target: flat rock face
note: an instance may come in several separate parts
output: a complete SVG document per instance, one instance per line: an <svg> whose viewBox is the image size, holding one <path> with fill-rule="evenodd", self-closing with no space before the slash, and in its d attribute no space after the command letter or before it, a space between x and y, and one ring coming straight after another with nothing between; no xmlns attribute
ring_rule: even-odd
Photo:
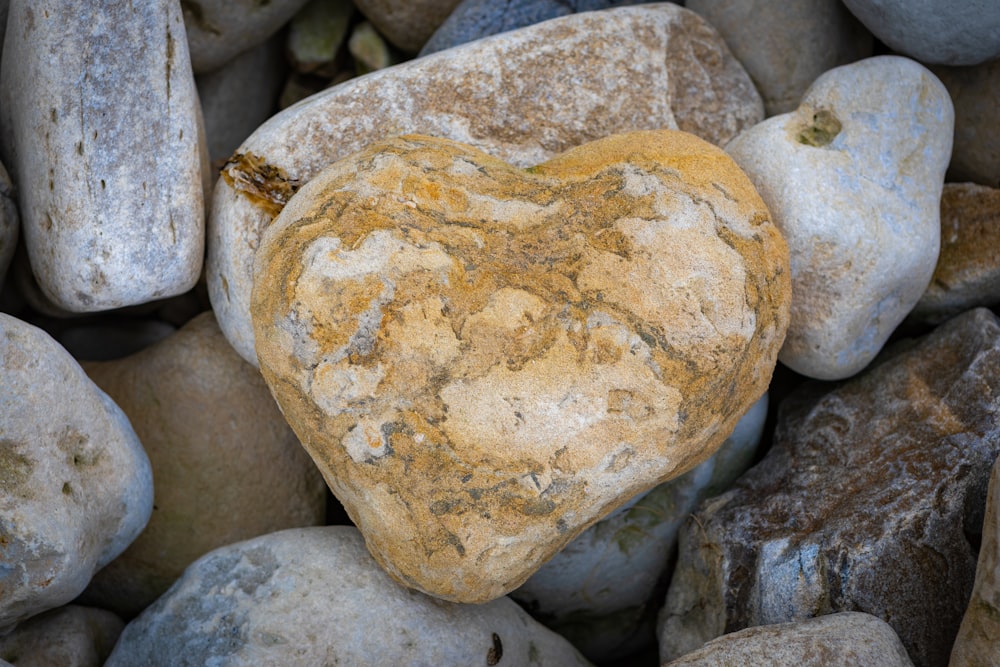
<svg viewBox="0 0 1000 667"><path fill-rule="evenodd" d="M880 619L868 614L853 612L842 612L796 622L753 627L726 635L710 642L700 649L669 663L663 667L730 667L736 665L767 665L771 667L857 667L861 666L900 667L912 667L912 663L898 637L890 626Z"/></svg>
<svg viewBox="0 0 1000 667"><path fill-rule="evenodd" d="M945 665L972 587L976 555L963 533L978 531L989 470L1000 451L1000 324L994 314L981 309L961 315L892 354L855 379L821 396L804 395L783 403L772 449L763 461L737 481L734 489L707 503L681 532L678 564L661 616L661 659L668 660L683 655L716 636L750 626L783 622L839 611L863 611L884 619L894 628L917 666Z"/></svg>
<svg viewBox="0 0 1000 667"><path fill-rule="evenodd" d="M949 183L944 186L941 203L941 250L932 280L909 316L913 319L936 323L974 307L1000 304L1000 189L968 183L958 184Z"/></svg>
<svg viewBox="0 0 1000 667"><path fill-rule="evenodd" d="M190 67L180 8L176 3L123 3L112 0L12 0L0 82L0 139L5 163L17 183L25 243L41 289L58 306L74 312L92 312L136 304L185 292L195 284L201 269L204 246L204 204L201 155L203 140L197 95Z"/></svg>
<svg viewBox="0 0 1000 667"><path fill-rule="evenodd" d="M406 52L415 53L419 50L459 3L459 0L355 0L354 4L392 44Z"/></svg>
<svg viewBox="0 0 1000 667"><path fill-rule="evenodd" d="M259 373L234 352L222 335L211 313L202 313L165 341L124 359L84 365L91 378L115 400L129 418L148 453L156 481L154 510L146 529L125 552L96 575L81 599L131 618L162 594L191 562L214 548L286 528L323 524L327 490L321 475L283 418Z"/></svg>
<svg viewBox="0 0 1000 667"><path fill-rule="evenodd" d="M124 627L123 621L114 614L106 610L76 605L67 605L40 615L20 624L15 631L0 638L0 658L17 667L102 667Z"/></svg>
<svg viewBox="0 0 1000 667"><path fill-rule="evenodd" d="M929 64L962 65L974 65L1000 56L1000 5L990 0L844 0L844 4L861 20L872 33L895 51Z"/></svg>
<svg viewBox="0 0 1000 667"><path fill-rule="evenodd" d="M939 203L952 142L953 110L946 90L928 70L909 59L882 55L828 71L810 87L797 111L768 119L739 136L725 148L753 181L790 246L794 301L788 337L778 359L797 372L818 379L841 379L857 373L871 361L895 328L918 301L930 281L938 255L940 234Z"/></svg>
<svg viewBox="0 0 1000 667"><path fill-rule="evenodd" d="M149 519L153 498L150 462L123 412L89 380L69 354L40 329L0 313L0 463L0 630L32 616L71 601L82 591L94 573L121 553L138 535Z"/></svg>
<svg viewBox="0 0 1000 667"><path fill-rule="evenodd" d="M363 533L377 560L399 581L445 599L481 603L511 591L580 531L624 501L698 464L713 452L767 387L785 327L789 297L786 248L749 181L722 151L686 133L663 131L619 135L579 147L535 168L520 170L458 142L413 135L381 143L335 164L304 186L265 233L256 264L253 315L262 372L286 417Z"/></svg>
<svg viewBox="0 0 1000 667"><path fill-rule="evenodd" d="M372 560L357 529L345 526L287 530L218 549L194 563L172 589L126 628L105 667L119 667L176 662L194 665L258 665L262 667L311 667L315 665L530 665L558 667L584 666L588 664L567 641L538 624L508 598L478 606L456 605L436 600L396 585Z"/></svg>
<svg viewBox="0 0 1000 667"><path fill-rule="evenodd" d="M952 98L955 109L955 137L948 177L951 181L968 181L1000 189L1000 134L995 130L1000 124L1000 60L969 67L934 67L933 71L947 88Z"/></svg>
<svg viewBox="0 0 1000 667"><path fill-rule="evenodd" d="M762 105L753 84L717 34L702 18L673 4L665 3L575 15L497 36L348 81L280 113L258 129L240 148L245 157L228 166L216 187L210 219L207 278L212 304L226 337L246 360L256 365L250 310L253 262L261 231L268 225L298 185L308 181L327 165L372 143L398 134L419 133L463 141L519 167L535 165L569 148L617 132L678 127L720 145L763 117Z"/></svg>
<svg viewBox="0 0 1000 667"><path fill-rule="evenodd" d="M1000 464L995 463L990 479L974 586L971 598L952 650L949 667L974 667L993 664L1000 653Z"/></svg>

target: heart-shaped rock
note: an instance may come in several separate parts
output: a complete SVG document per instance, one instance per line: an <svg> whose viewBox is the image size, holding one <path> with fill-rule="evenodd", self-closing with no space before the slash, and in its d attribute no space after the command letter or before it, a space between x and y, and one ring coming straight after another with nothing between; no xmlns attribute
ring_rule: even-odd
<svg viewBox="0 0 1000 667"><path fill-rule="evenodd" d="M459 142L416 136L387 140L333 164L299 191L265 233L255 263L252 313L260 367L286 417L363 533L375 558L399 581L441 598L480 603L511 591L583 529L635 495L686 471L709 456L767 387L788 322L790 290L787 248L750 181L723 151L689 134L666 130L617 135L575 148L537 167L521 170Z"/></svg>

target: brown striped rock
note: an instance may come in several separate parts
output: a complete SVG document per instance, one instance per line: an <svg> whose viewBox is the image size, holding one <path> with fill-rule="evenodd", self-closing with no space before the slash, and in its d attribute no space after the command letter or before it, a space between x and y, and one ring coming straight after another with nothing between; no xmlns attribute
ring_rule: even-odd
<svg viewBox="0 0 1000 667"><path fill-rule="evenodd" d="M206 278L212 305L225 336L244 358L256 365L250 307L254 256L262 233L300 183L307 182L328 165L375 142L399 135L417 133L460 140L519 167L537 164L575 146L618 132L671 128L684 130L721 146L741 131L763 120L763 104L750 79L715 30L700 16L668 2L572 15L487 38L353 79L306 99L268 120L243 143L236 158L225 168L215 191L207 232Z"/></svg>
<svg viewBox="0 0 1000 667"><path fill-rule="evenodd" d="M710 456L767 387L788 321L790 292L787 248L749 180L722 151L689 134L666 130L615 135L568 151L539 166L522 170L458 142L412 135L382 142L332 165L300 190L265 233L256 259L252 311L260 367L286 417L361 531L376 559L400 582L450 601L485 602L509 592L590 524L642 491L686 471Z"/></svg>

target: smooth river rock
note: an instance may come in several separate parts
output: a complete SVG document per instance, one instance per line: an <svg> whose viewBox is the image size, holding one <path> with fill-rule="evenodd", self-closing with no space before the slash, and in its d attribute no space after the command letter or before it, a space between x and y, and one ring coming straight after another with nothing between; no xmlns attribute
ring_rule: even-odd
<svg viewBox="0 0 1000 667"><path fill-rule="evenodd" d="M126 628L105 667L129 667L150 664L281 667L312 667L316 665L404 665L416 667L437 667L445 665L519 665L565 667L589 665L567 641L540 625L508 598L477 606L446 603L404 588L392 581L369 556L360 533L353 527L333 526L287 530L218 549L194 563L171 589Z"/></svg>
<svg viewBox="0 0 1000 667"><path fill-rule="evenodd" d="M581 531L628 499L692 468L712 454L767 387L787 322L789 295L787 249L750 182L723 151L687 133L665 130L620 134L580 146L535 167L519 169L459 142L416 135L388 140L335 163L302 188L264 233L256 260L253 315L261 371L291 425L362 532L376 559L399 581L446 600L482 603L510 592Z"/></svg>
<svg viewBox="0 0 1000 667"><path fill-rule="evenodd" d="M882 618L894 628L917 667L945 666L975 579L976 554L967 536L979 532L989 471L1000 450L1000 321L990 311L979 309L954 318L926 336L891 349L866 372L842 385L813 384L782 403L772 448L764 460L739 479L732 490L706 503L681 531L678 564L661 614L660 649L663 661L679 657L714 637L750 626L786 622L839 611L862 611Z"/></svg>
<svg viewBox="0 0 1000 667"><path fill-rule="evenodd" d="M82 598L85 603L110 609L130 619L166 591L192 561L215 548L282 529L322 524L325 517L326 488L323 478L282 417L258 371L241 359L227 343L210 312L202 313L169 338L132 356L114 361L84 364L88 374L126 413L149 454L156 483L152 516L145 530L128 549L95 576Z"/></svg>
<svg viewBox="0 0 1000 667"><path fill-rule="evenodd" d="M967 67L934 67L933 71L947 88L952 98L955 109L955 131L953 151L948 173L948 181L968 181L1000 189L1000 132L996 131L1000 123L1000 60L975 66Z"/></svg>
<svg viewBox="0 0 1000 667"><path fill-rule="evenodd" d="M391 43L405 52L416 53L452 12L460 0L354 0L354 4Z"/></svg>
<svg viewBox="0 0 1000 667"><path fill-rule="evenodd" d="M913 664L898 637L889 625L875 616L857 612L841 612L795 622L758 626L727 634L676 660L667 663L662 667L729 667L758 665L772 667L912 667Z"/></svg>
<svg viewBox="0 0 1000 667"><path fill-rule="evenodd" d="M740 135L725 148L753 181L788 243L792 260L792 321L779 360L800 374L824 380L842 379L857 373L873 359L894 329L917 303L930 281L938 257L940 233L940 199L952 144L953 108L944 86L925 68L910 59L882 55L828 71L810 87L797 111L770 118Z"/></svg>
<svg viewBox="0 0 1000 667"><path fill-rule="evenodd" d="M37 616L21 624L11 633L0 637L0 665L5 661L15 667L102 667L125 625L119 617L106 610L76 605L67 605Z"/></svg>
<svg viewBox="0 0 1000 667"><path fill-rule="evenodd" d="M31 616L71 601L84 589L94 573L120 554L139 534L149 518L154 498L149 460L125 415L113 401L92 383L72 357L42 330L0 313L0 452L0 601L0 632Z"/></svg>
<svg viewBox="0 0 1000 667"><path fill-rule="evenodd" d="M461 140L515 165L527 168L571 147L617 132L678 127L720 145L763 118L762 103L748 76L713 29L696 14L666 3L574 15L490 38L347 81L271 118L241 146L243 157L226 167L215 191L209 223L206 275L212 304L226 337L245 359L256 365L250 310L253 261L261 233L299 185L308 181L327 165L378 140L410 132Z"/></svg>
<svg viewBox="0 0 1000 667"><path fill-rule="evenodd" d="M201 270L204 247L204 197L202 177L203 132L197 94L191 71L180 8L178 2L124 3L113 0L11 0L0 78L0 150L16 184L24 236L33 271L44 293L58 306L77 313L106 310L183 293L193 287Z"/></svg>
<svg viewBox="0 0 1000 667"><path fill-rule="evenodd" d="M733 432L712 456L690 471L634 499L590 527L544 565L510 596L524 606L536 618L571 641L587 657L596 662L623 658L655 643L655 615L666 589L678 531L683 523L703 499L725 491L750 465L761 436L767 412L768 399L766 393L738 422Z"/></svg>

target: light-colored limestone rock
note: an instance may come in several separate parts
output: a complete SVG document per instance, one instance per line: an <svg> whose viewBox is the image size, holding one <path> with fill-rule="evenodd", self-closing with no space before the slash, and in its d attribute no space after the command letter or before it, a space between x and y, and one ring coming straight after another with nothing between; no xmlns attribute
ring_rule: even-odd
<svg viewBox="0 0 1000 667"><path fill-rule="evenodd" d="M322 524L325 517L326 487L320 474L282 417L259 373L232 350L219 330L212 313L202 313L170 338L127 358L109 362L84 364L89 375L126 413L148 452L156 482L153 513L145 530L126 551L96 575L81 600L114 611L131 618L163 593L191 562L211 550L227 544L287 528Z"/></svg>
<svg viewBox="0 0 1000 667"><path fill-rule="evenodd" d="M954 112L945 88L929 71L912 60L894 56L880 56L831 70L811 85L797 111L768 119L738 137L725 148L753 181L789 244L792 261L792 321L779 359L798 373L821 379L844 379L865 367L921 296L931 279L939 252L941 191L950 154Z"/></svg>
<svg viewBox="0 0 1000 667"><path fill-rule="evenodd" d="M123 412L91 382L70 355L40 329L0 313L0 453L0 601L0 629L71 601L83 590L94 573L121 553L137 536L150 517L153 495L150 462Z"/></svg>
<svg viewBox="0 0 1000 667"><path fill-rule="evenodd" d="M246 360L257 364L249 309L254 255L261 234L299 183L305 183L330 163L381 139L411 132L461 140L520 167L539 163L568 148L617 132L678 127L720 145L763 117L762 103L750 80L716 32L700 17L675 5L666 3L575 15L497 36L345 82L271 118L241 146L245 158L228 166L217 186L209 222L207 277L212 304L226 337Z"/></svg>
<svg viewBox="0 0 1000 667"><path fill-rule="evenodd" d="M199 76L196 80L203 113L209 158L214 165L221 166L253 131L275 112L286 69L283 57L281 41L272 39L244 52L213 72Z"/></svg>
<svg viewBox="0 0 1000 667"><path fill-rule="evenodd" d="M5 168L0 163L0 286L3 285L6 273L13 259L17 245L19 234L19 220L13 184Z"/></svg>
<svg viewBox="0 0 1000 667"><path fill-rule="evenodd" d="M743 0L687 0L685 7L703 16L718 30L736 57L747 70L762 95L767 116L789 112L797 107L803 94L816 78L829 69L871 56L873 43L872 36L838 0L796 0L781 2L747 2Z"/></svg>
<svg viewBox="0 0 1000 667"><path fill-rule="evenodd" d="M948 181L969 181L995 188L1000 188L1000 134L997 130L1000 125L1000 59L976 66L966 67L934 67L933 71L947 88L952 98L955 109L955 130L953 151L948 173Z"/></svg>
<svg viewBox="0 0 1000 667"><path fill-rule="evenodd" d="M196 74L203 74L216 70L241 53L264 42L278 31L309 0L180 0L190 53L191 66Z"/></svg>
<svg viewBox="0 0 1000 667"><path fill-rule="evenodd" d="M983 667L995 664L1000 654L1000 463L994 463L990 479L986 501L981 543L977 562L975 581L970 601L951 652L949 667Z"/></svg>
<svg viewBox="0 0 1000 667"><path fill-rule="evenodd" d="M768 403L766 393L738 422L733 432L712 456L692 470L631 501L589 528L544 565L510 595L537 618L569 640L591 660L600 662L623 658L655 643L654 619L664 593L678 530L703 499L723 492L751 463L763 429Z"/></svg>
<svg viewBox="0 0 1000 667"><path fill-rule="evenodd" d="M944 186L941 203L941 250L932 280L910 315L911 320L936 323L975 307L1000 304L1000 189L968 183L959 184L949 183Z"/></svg>
<svg viewBox="0 0 1000 667"><path fill-rule="evenodd" d="M400 587L382 572L366 551L362 537L354 527L334 526L283 531L218 549L194 563L172 589L127 626L105 667L119 667L176 662L193 665L281 667L311 667L315 665L405 665L435 667L446 665L524 665L562 667L588 664L567 641L541 626L508 598L477 606L449 604Z"/></svg>
<svg viewBox="0 0 1000 667"><path fill-rule="evenodd" d="M406 52L416 53L450 14L460 0L355 0L356 6L386 38L396 46Z"/></svg>
<svg viewBox="0 0 1000 667"><path fill-rule="evenodd" d="M365 537L374 555L397 580L448 600L480 603L508 593L581 531L628 499L692 468L712 454L766 389L787 322L788 271L786 247L750 182L723 151L687 133L666 130L622 134L585 144L531 169L519 169L458 142L415 135L384 141L334 164L301 189L264 234L256 260L253 315L261 371L290 423Z"/></svg>
<svg viewBox="0 0 1000 667"><path fill-rule="evenodd" d="M201 155L203 141L199 105L190 66L179 5L174 2L124 3L113 0L12 0L0 77L0 142L5 162L17 186L23 234L36 278L45 294L58 306L78 313L106 310L182 293L193 287L201 270L204 241L204 200Z"/></svg>
<svg viewBox="0 0 1000 667"><path fill-rule="evenodd" d="M701 648L662 667L733 667L739 665L766 665L770 667L852 667L869 666L890 667L913 667L912 662L895 632L887 623L872 615L856 612L841 612L795 622L758 626L725 635L710 642Z"/></svg>
<svg viewBox="0 0 1000 667"><path fill-rule="evenodd" d="M67 605L35 617L19 625L16 630L5 636L0 636L0 659L6 660L15 667L102 667L124 627L123 621L113 613L105 610L74 605Z"/></svg>
<svg viewBox="0 0 1000 667"><path fill-rule="evenodd" d="M928 64L973 65L1000 57L1000 4L992 0L843 0L845 5L861 20L872 33L894 50Z"/></svg>

